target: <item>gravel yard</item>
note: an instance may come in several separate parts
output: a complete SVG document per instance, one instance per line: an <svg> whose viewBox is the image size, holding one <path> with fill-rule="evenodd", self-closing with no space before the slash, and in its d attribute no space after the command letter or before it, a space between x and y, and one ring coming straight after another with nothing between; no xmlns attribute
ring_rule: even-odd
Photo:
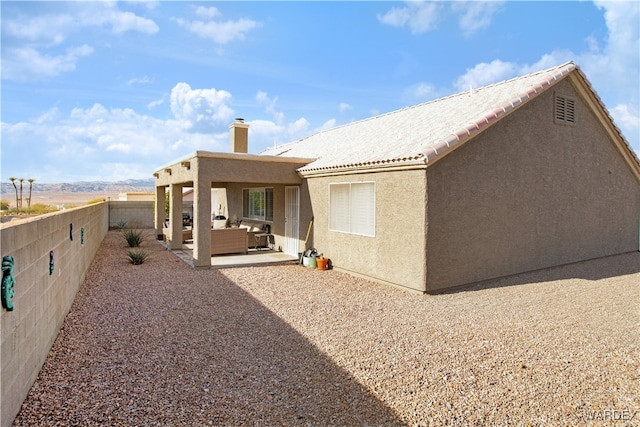
<svg viewBox="0 0 640 427"><path fill-rule="evenodd" d="M151 257L141 266L130 265L124 253L125 241L114 230L107 235L55 343L14 424L23 425L232 425L284 426L433 425L578 425L617 417L616 425L640 425L640 354L640 253L633 253L501 279L466 291L440 295L418 295L337 272L312 270L296 265L262 266L195 271L150 237L143 245Z"/></svg>

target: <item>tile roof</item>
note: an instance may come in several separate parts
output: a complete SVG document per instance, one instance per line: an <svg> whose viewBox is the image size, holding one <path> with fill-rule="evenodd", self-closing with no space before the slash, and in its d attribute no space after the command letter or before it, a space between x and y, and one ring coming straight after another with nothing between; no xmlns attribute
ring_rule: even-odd
<svg viewBox="0 0 640 427"><path fill-rule="evenodd" d="M572 61L560 66L442 98L319 132L298 141L265 150L261 155L308 157L317 159L299 169L302 174L309 174L377 167L407 166L414 164L427 165L494 123L513 110L552 86L576 69L589 86L598 102L604 107L584 76Z"/></svg>

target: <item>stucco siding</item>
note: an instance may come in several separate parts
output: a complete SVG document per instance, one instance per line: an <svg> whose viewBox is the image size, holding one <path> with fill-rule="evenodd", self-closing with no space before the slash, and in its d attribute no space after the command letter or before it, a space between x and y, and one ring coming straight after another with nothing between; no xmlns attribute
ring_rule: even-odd
<svg viewBox="0 0 640 427"><path fill-rule="evenodd" d="M425 170L420 170L396 172L386 172L314 178L308 180L309 191L315 220L313 230L313 244L316 249L330 259L335 267L346 270L384 282L421 291L425 291L425 236L426 232L425 219ZM329 230L329 183L375 182L375 237L362 236Z"/></svg>
<svg viewBox="0 0 640 427"><path fill-rule="evenodd" d="M265 183L235 183L227 185L227 200L230 220L234 218L243 219L243 204L242 193L244 188L251 188L268 187L273 188L273 221L267 221L271 226L271 232L274 236L276 250L284 250L285 246L285 188L289 185L284 185ZM301 185L300 188L298 237L300 250L302 250L311 214L311 210L306 185ZM260 221L248 219L243 221L246 223L251 222L260 223ZM251 241L248 246L253 246L255 242Z"/></svg>
<svg viewBox="0 0 640 427"><path fill-rule="evenodd" d="M429 201L428 208L429 228L427 246L427 291L436 291L497 277L604 256L638 250L640 207L640 185L600 123L574 89L569 80L565 80L430 167L427 171ZM572 126L553 123L555 93L573 97L576 101L576 124Z"/></svg>

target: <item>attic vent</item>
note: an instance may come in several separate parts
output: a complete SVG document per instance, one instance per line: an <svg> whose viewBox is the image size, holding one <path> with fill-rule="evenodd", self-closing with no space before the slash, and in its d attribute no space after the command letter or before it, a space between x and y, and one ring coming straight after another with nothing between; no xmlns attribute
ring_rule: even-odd
<svg viewBox="0 0 640 427"><path fill-rule="evenodd" d="M555 104L554 119L556 123L572 125L575 125L575 100L571 98L564 96L560 95L556 95L555 100Z"/></svg>

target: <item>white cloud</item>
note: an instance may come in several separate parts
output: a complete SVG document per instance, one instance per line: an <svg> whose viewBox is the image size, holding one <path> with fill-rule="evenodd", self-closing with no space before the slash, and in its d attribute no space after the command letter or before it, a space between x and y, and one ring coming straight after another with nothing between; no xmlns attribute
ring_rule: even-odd
<svg viewBox="0 0 640 427"><path fill-rule="evenodd" d="M346 103L340 103L338 107L339 112L343 113L349 111L353 109L354 108L350 105Z"/></svg>
<svg viewBox="0 0 640 427"><path fill-rule="evenodd" d="M197 16L204 19L191 21L181 18L174 18L174 21L187 30L199 36L210 40L217 44L225 44L238 39L242 40L249 31L261 25L257 22L250 19L227 20L217 19L223 16L215 7L208 7L198 6L195 10Z"/></svg>
<svg viewBox="0 0 640 427"><path fill-rule="evenodd" d="M276 104L278 100L278 97L270 98L266 92L262 91L258 91L255 98L259 103L265 107L265 111L271 115L275 120L277 124L282 124L285 120L285 113L276 110Z"/></svg>
<svg viewBox="0 0 640 427"><path fill-rule="evenodd" d="M319 129L315 130L318 131L330 129L336 127L337 123L336 119L329 119L322 124Z"/></svg>
<svg viewBox="0 0 640 427"><path fill-rule="evenodd" d="M195 11L196 15L201 17L208 18L212 18L221 17L222 15L216 7L212 7L196 6Z"/></svg>
<svg viewBox="0 0 640 427"><path fill-rule="evenodd" d="M408 99L412 100L424 100L433 99L436 93L435 88L430 84L425 82L421 82L411 86L405 90L405 95Z"/></svg>
<svg viewBox="0 0 640 427"><path fill-rule="evenodd" d="M636 134L640 129L640 117L638 109L638 106L632 106L620 104L613 108L610 112L614 119L617 124L623 128L630 130L635 130Z"/></svg>
<svg viewBox="0 0 640 427"><path fill-rule="evenodd" d="M455 12L462 13L462 15L459 19L459 26L465 35L470 35L477 31L488 27L491 23L494 14L499 11L502 5L502 2L496 1L491 1L487 2L483 1L466 1L462 2L452 2L452 10Z"/></svg>
<svg viewBox="0 0 640 427"><path fill-rule="evenodd" d="M60 44L72 33L84 27L96 26L109 28L113 33L120 34L129 31L141 32L147 34L155 34L160 30L153 20L138 16L133 13L119 10L115 2L74 2L68 5L60 5L61 12L24 17L20 16L12 17L3 22L3 29L7 35L20 40L24 40L50 45Z"/></svg>
<svg viewBox="0 0 640 427"><path fill-rule="evenodd" d="M127 85L140 84L144 84L151 83L152 81L149 77L145 75L145 76L133 78L128 81L127 80Z"/></svg>
<svg viewBox="0 0 640 427"><path fill-rule="evenodd" d="M31 16L25 15L3 17L3 42L7 47L3 50L2 79L23 81L45 77L51 77L75 70L78 60L82 57L90 55L94 49L87 45L65 47L64 52L60 47L71 34L87 27L103 27L116 34L122 34L129 31L141 32L147 34L155 34L160 30L153 20L138 16L133 13L119 10L115 2L70 2L56 5L61 12L35 15L31 10Z"/></svg>
<svg viewBox="0 0 640 427"><path fill-rule="evenodd" d="M469 68L462 76L458 77L454 83L454 88L458 91L467 91L471 89L488 85L515 77L554 67L572 60L576 57L572 52L564 50L559 50L543 55L538 61L532 64L520 64L496 59L489 63L484 62L476 64L473 68Z"/></svg>
<svg viewBox="0 0 640 427"><path fill-rule="evenodd" d="M395 7L391 9L383 15L377 15L378 21L384 24L396 27L408 27L412 34L420 34L435 29L439 16L439 12L440 8L438 4L431 2L427 3L422 1L405 2L406 7Z"/></svg>
<svg viewBox="0 0 640 427"><path fill-rule="evenodd" d="M257 119L251 121L249 130L250 134L255 134L262 139L267 139L267 140L276 138L284 133L286 128L272 121L268 120Z"/></svg>
<svg viewBox="0 0 640 427"><path fill-rule="evenodd" d="M490 63L480 63L471 69L467 69L467 72L456 80L454 84L455 88L459 91L463 91L501 81L517 75L517 67L514 63L508 62L504 62L500 60L495 60Z"/></svg>
<svg viewBox="0 0 640 427"><path fill-rule="evenodd" d="M517 76L531 73L556 66L574 59L574 54L569 51L558 50L551 53L543 55L538 61L532 64L518 64L514 62L503 61L498 59L493 60L490 63L484 62L476 64L473 68L468 68L464 74L456 79L454 83L454 88L458 91L466 91L472 88L477 88L512 78Z"/></svg>
<svg viewBox="0 0 640 427"><path fill-rule="evenodd" d="M608 1L595 1L596 6L603 11L608 34L600 43L589 41L589 50L576 55L576 61L585 73L614 118L617 124L638 154L640 155L640 134L638 130L638 107L640 103L640 44L640 3L635 1L628 2Z"/></svg>
<svg viewBox="0 0 640 427"><path fill-rule="evenodd" d="M60 111L52 109L33 121L12 124L2 123L3 165L15 164L21 173L34 178L40 182L59 182L70 179L77 174L80 179L116 180L130 178L150 178L153 170L189 152L197 150L226 151L228 143L228 131L225 123L221 132L212 131L205 133L185 131L180 121L173 119L164 120L141 114L129 109L109 109L99 103L87 108L75 108L65 116ZM43 141L43 149L25 152L24 141ZM54 114L57 120L49 119ZM4 171L11 173L8 166ZM73 164L73 170L68 169Z"/></svg>
<svg viewBox="0 0 640 427"><path fill-rule="evenodd" d="M73 15L65 13L63 14L51 14L38 16L28 19L14 19L3 21L3 30L8 36L32 42L41 42L47 45L56 45L61 43L66 39L67 35L76 25Z"/></svg>
<svg viewBox="0 0 640 427"><path fill-rule="evenodd" d="M260 147L265 148L290 142L307 136L312 132L310 129L310 122L305 118L300 118L295 121L285 124L281 124L268 120L257 119L250 122L249 135L250 145L249 150L262 151Z"/></svg>
<svg viewBox="0 0 640 427"><path fill-rule="evenodd" d="M151 110L165 102L165 99L158 99L147 104L147 108Z"/></svg>
<svg viewBox="0 0 640 427"><path fill-rule="evenodd" d="M182 125L185 130L200 131L212 130L216 125L229 123L233 116L234 112L227 104L231 99L231 94L223 90L217 90L213 88L207 89L193 89L186 83L181 83L177 84L171 91L171 109L175 117Z"/></svg>
<svg viewBox="0 0 640 427"><path fill-rule="evenodd" d="M129 153L131 150L131 145L123 143L114 143L107 146L106 151L119 151L125 153Z"/></svg>
<svg viewBox="0 0 640 427"><path fill-rule="evenodd" d="M623 86L634 89L637 102L638 86L638 69L640 62L640 27L637 23L640 19L640 2L595 2L599 9L603 10L608 33L603 46L599 46L596 42L590 42L591 49L577 56L579 65L590 75L590 80L600 88L611 90Z"/></svg>
<svg viewBox="0 0 640 427"><path fill-rule="evenodd" d="M297 136L305 134L309 130L310 124L308 120L304 118L300 118L294 122L289 124L287 128L288 134L292 136Z"/></svg>
<svg viewBox="0 0 640 427"><path fill-rule="evenodd" d="M107 26L116 34L122 34L129 31L135 31L147 34L152 35L158 32L159 28L156 23L152 20L138 16L131 12L127 12L121 11L114 7L110 7L97 11L92 10L82 10L80 17L80 23L84 25Z"/></svg>
<svg viewBox="0 0 640 427"><path fill-rule="evenodd" d="M42 124L48 122L52 122L56 120L60 117L60 111L55 107L54 107L45 112L35 119L35 123L40 124Z"/></svg>
<svg viewBox="0 0 640 427"><path fill-rule="evenodd" d="M56 55L49 55L43 54L31 47L17 48L8 48L3 56L2 71L2 78L10 80L23 81L47 77L53 77L63 73L75 70L78 60L82 57L88 56L93 53L93 49L86 45L68 48L66 52Z"/></svg>
<svg viewBox="0 0 640 427"><path fill-rule="evenodd" d="M524 64L517 66L518 69L517 74L527 74L546 69L571 61L575 62L576 56L574 53L568 50L563 50L559 49L546 54L543 54L538 61L530 65Z"/></svg>
<svg viewBox="0 0 640 427"><path fill-rule="evenodd" d="M418 1L407 1L404 7L394 7L384 14L377 16L378 21L383 24L398 27L408 27L412 34L421 34L436 29L438 21L444 12L443 3ZM503 2L497 1L462 1L451 3L451 12L459 14L459 26L465 35L470 35L478 30L486 28L491 24L494 14L500 10Z"/></svg>

